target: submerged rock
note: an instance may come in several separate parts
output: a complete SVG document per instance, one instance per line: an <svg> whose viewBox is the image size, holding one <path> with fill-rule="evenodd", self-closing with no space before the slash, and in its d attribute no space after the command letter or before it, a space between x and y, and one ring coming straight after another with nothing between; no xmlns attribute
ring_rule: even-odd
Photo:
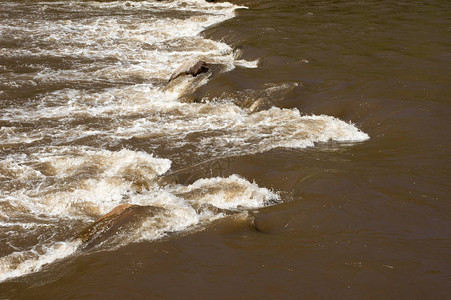
<svg viewBox="0 0 451 300"><path fill-rule="evenodd" d="M195 77L200 74L206 72L210 69L209 68L208 64L204 61L200 60L197 61L193 59L190 59L181 65L174 71L169 80L169 82L181 76L186 75L191 75Z"/></svg>
<svg viewBox="0 0 451 300"><path fill-rule="evenodd" d="M201 87L205 87L210 78L224 72L227 68L227 66L220 64L208 64L208 71L197 75L194 77L189 76L189 79L185 79L179 78L170 82L168 82L164 88L164 91L167 91L178 94L178 101L188 103L198 102L202 102L205 95L205 90Z"/></svg>
<svg viewBox="0 0 451 300"><path fill-rule="evenodd" d="M228 157L226 158L218 158L212 159L181 169L166 173L161 176L157 179L157 183L162 186L170 184L177 184L188 185L202 178L221 177L226 177L234 174L232 166L235 162L236 164L236 159L232 157Z"/></svg>
<svg viewBox="0 0 451 300"><path fill-rule="evenodd" d="M101 243L102 242L115 235L122 230L126 230L131 224L135 224L147 217L151 216L164 209L158 207L127 204L123 204L116 207L111 211L98 219L92 224L79 233L77 236L82 242L82 249L90 248Z"/></svg>
<svg viewBox="0 0 451 300"><path fill-rule="evenodd" d="M259 98L253 102L249 107L249 112L253 113L256 112L269 109L270 108L273 106L275 106L274 102L269 98Z"/></svg>

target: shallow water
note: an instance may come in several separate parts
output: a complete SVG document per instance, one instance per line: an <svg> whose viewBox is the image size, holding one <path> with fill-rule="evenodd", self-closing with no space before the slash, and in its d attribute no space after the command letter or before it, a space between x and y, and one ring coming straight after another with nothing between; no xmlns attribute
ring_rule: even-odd
<svg viewBox="0 0 451 300"><path fill-rule="evenodd" d="M449 95L451 26L448 1L391 2L387 1L236 1L232 4L191 1L82 1L4 1L0 3L0 240L0 285L3 297L154 297L208 296L223 297L296 297L320 298L343 297L437 298L449 294L450 261L449 188ZM158 206L158 212L84 252L75 236L93 221L122 203ZM167 85L171 72L187 58L205 59L213 70L195 78L183 77Z"/></svg>

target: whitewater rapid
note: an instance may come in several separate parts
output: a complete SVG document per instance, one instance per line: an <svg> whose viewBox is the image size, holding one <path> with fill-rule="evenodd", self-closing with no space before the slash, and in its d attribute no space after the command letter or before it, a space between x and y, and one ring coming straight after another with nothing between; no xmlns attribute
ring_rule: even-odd
<svg viewBox="0 0 451 300"><path fill-rule="evenodd" d="M245 61L227 44L202 37L201 32L208 27L233 17L236 10L245 8L226 3L208 3L204 1L187 0L183 1L76 1L17 3L11 1L0 4L3 17L12 9L30 13L22 19L1 18L0 23L0 39L16 37L18 46L13 50L0 47L0 56L22 62L31 72L21 72L13 67L3 66L0 75L1 96L4 101L0 108L0 156L0 240L3 245L0 252L0 281L38 271L45 265L79 252L80 241L73 237L88 224L118 205L126 203L159 207L164 213L148 218L136 228L101 246L108 250L133 242L153 240L211 222L226 215L224 209L241 213L282 201L277 192L260 186L239 176L203 178L188 185L173 184L159 185L157 178L171 171L172 164L193 157L205 159L245 155L263 152L280 147L295 148L311 147L320 142L359 142L370 138L354 125L329 116L307 116L295 109L282 109L275 107L257 112L235 105L233 99L225 97L194 104L178 101L182 91L192 83L190 78L183 78L171 89L165 89L170 73L188 58L200 59L223 66L222 73L238 68L258 68L258 61ZM13 96L20 98L22 90L32 90L40 87L44 90L30 99L11 104ZM139 149L129 146L130 139L143 146ZM45 57L50 63L41 62Z"/></svg>

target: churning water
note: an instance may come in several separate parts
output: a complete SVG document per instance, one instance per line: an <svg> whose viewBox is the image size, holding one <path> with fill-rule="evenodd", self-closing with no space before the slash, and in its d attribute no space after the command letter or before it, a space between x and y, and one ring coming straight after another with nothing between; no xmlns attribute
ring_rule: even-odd
<svg viewBox="0 0 451 300"><path fill-rule="evenodd" d="M103 2L91 1L33 2L2 2L1 7L1 56L3 61L1 73L1 160L0 164L1 188L0 193L1 221L0 281L36 271L44 265L77 252L80 242L72 237L88 223L123 203L158 206L165 209L156 222L153 216L132 233L125 234L118 244L157 239L171 233L185 231L225 215L220 209L245 211L281 201L278 193L256 185L237 175L199 179L191 185L159 185L155 179L171 170L172 159L182 165L190 161L243 155L267 151L279 147L306 148L318 142L337 141L364 141L369 137L352 125L330 116L302 116L298 110L274 108L254 112L233 103L237 100L223 97L197 103L179 101L180 96L189 85L201 85L208 81L208 76L198 83L189 78L181 78L167 87L167 79L178 66L188 59L200 59L221 67L219 72L228 72L236 68L257 68L259 60L245 61L227 44L202 37L200 33L209 26L233 17L235 9L242 8L228 3L207 4L203 1L126 1ZM133 139L145 144L142 151L133 150ZM196 206L210 204L200 211Z"/></svg>
<svg viewBox="0 0 451 300"><path fill-rule="evenodd" d="M449 293L450 261L449 151L450 39L449 1L342 1L242 0L209 2L202 0L134 1L5 1L0 1L0 297L84 298L95 297L216 297L220 290L225 297L326 298L442 298ZM121 204L134 204L147 208L115 230L94 238L87 247L79 232ZM211 70L196 77L182 76L168 83L173 70L189 59L206 61Z"/></svg>

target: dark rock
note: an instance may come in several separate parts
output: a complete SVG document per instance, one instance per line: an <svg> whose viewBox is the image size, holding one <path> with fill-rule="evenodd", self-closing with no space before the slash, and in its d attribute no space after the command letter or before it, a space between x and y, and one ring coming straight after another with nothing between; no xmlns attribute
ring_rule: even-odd
<svg viewBox="0 0 451 300"><path fill-rule="evenodd" d="M291 223L295 220L298 215L294 208L295 204L292 202L287 203L283 203L265 208L261 209L258 211L250 212L250 218L254 220L252 220L252 224L257 231L262 233L273 234L280 233L286 231L292 230L292 226Z"/></svg>
<svg viewBox="0 0 451 300"><path fill-rule="evenodd" d="M209 67L205 61L200 60L196 62L195 60L190 59L178 67L171 76L169 80L169 82L181 76L186 75L191 75L195 77L199 74L207 72L209 69Z"/></svg>
<svg viewBox="0 0 451 300"><path fill-rule="evenodd" d="M130 225L155 214L163 209L158 207L127 204L122 204L113 209L112 211L104 215L98 219L92 224L79 233L77 236L82 242L82 248L86 249L99 244L123 230Z"/></svg>
<svg viewBox="0 0 451 300"><path fill-rule="evenodd" d="M178 101L188 103L198 102L202 102L205 97L205 82L210 78L222 73L226 70L226 66L219 64L210 64L209 62L208 66L209 70L205 73L199 74L195 77L190 79L188 83L182 89L179 80L174 80L166 84L164 91L175 91L179 94Z"/></svg>

